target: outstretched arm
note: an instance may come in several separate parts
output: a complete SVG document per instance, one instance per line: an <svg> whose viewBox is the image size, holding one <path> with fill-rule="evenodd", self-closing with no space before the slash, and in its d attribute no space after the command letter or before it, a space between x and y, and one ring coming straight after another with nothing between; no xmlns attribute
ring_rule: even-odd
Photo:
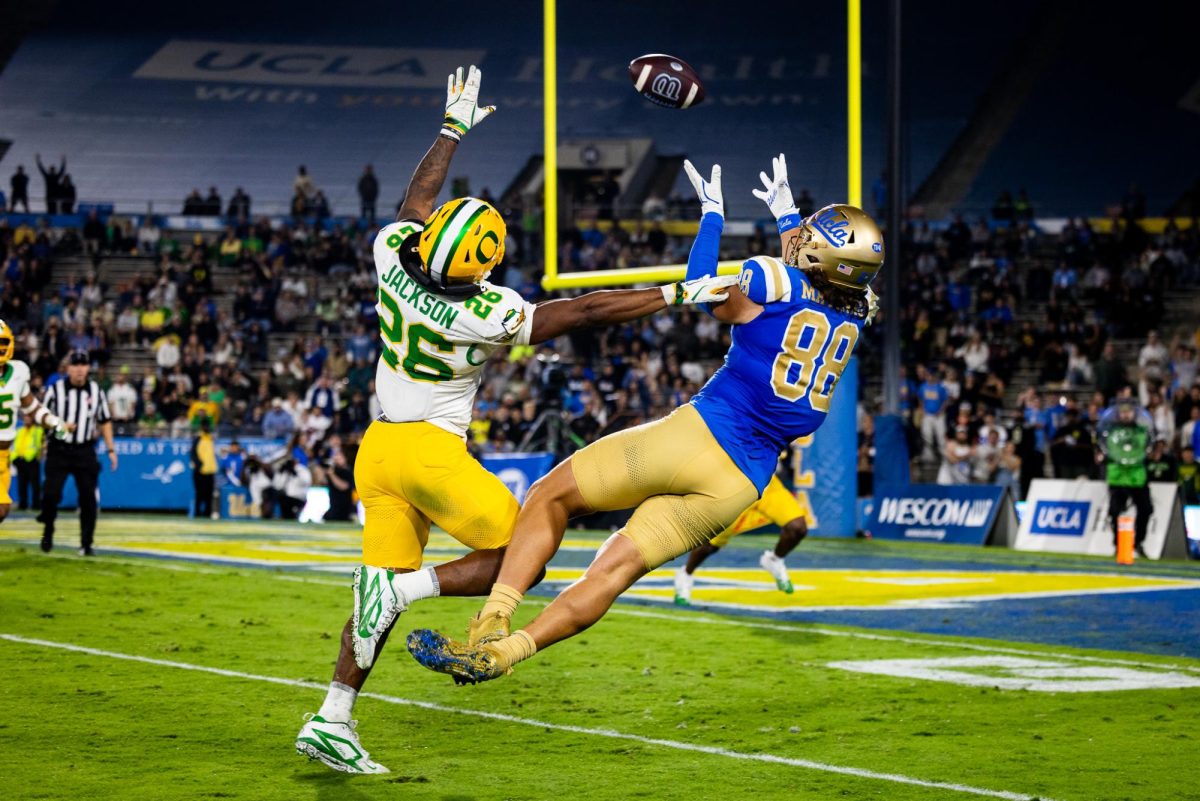
<svg viewBox="0 0 1200 801"><path fill-rule="evenodd" d="M434 204L447 176L450 162L459 141L472 127L495 111L495 106L478 107L478 96L482 72L471 65L465 78L461 67L448 77L447 98L443 123L437 139L422 159L411 179L397 219L411 219L426 220L433 211Z"/></svg>
<svg viewBox="0 0 1200 801"><path fill-rule="evenodd" d="M31 415L36 425L53 430L56 434L69 432L74 430L74 425L65 422L54 414L27 389L20 400L20 409L23 414Z"/></svg>
<svg viewBox="0 0 1200 801"><path fill-rule="evenodd" d="M531 344L543 342L577 329L622 323L637 319L669 307L724 302L725 294L737 280L735 276L715 277L716 276L644 289L596 291L574 298L549 301L537 305L533 318L530 339Z"/></svg>
<svg viewBox="0 0 1200 801"><path fill-rule="evenodd" d="M397 216L397 220L406 219L426 220L432 212L434 204L447 176L450 163L457 146L457 142L440 135L422 159L414 173L407 188L402 207Z"/></svg>

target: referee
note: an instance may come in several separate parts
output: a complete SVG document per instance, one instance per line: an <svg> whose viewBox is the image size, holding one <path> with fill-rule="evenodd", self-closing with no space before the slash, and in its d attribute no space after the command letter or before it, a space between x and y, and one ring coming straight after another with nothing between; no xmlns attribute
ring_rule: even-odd
<svg viewBox="0 0 1200 801"><path fill-rule="evenodd" d="M67 379L56 382L46 392L43 404L75 428L61 439L55 438L50 440L45 467L42 513L37 519L45 525L40 549L48 553L53 547L54 524L66 477L73 476L78 493L81 531L80 556L91 556L97 513L97 483L100 467L96 455L95 443L98 433L104 437L112 471L117 470L111 419L106 396L95 380L89 379L90 357L85 351L75 350L68 356Z"/></svg>

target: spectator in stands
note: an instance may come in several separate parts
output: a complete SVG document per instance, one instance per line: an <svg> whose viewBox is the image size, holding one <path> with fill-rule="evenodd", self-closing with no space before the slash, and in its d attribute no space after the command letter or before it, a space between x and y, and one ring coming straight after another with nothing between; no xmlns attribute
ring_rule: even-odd
<svg viewBox="0 0 1200 801"><path fill-rule="evenodd" d="M231 198L226 212L226 216L235 221L249 221L251 214L251 200L249 195L239 185Z"/></svg>
<svg viewBox="0 0 1200 801"><path fill-rule="evenodd" d="M1069 479L1089 476L1093 462L1094 442L1091 429L1087 422L1081 419L1077 408L1072 404L1067 407L1062 421L1055 429L1050 444L1050 454L1056 478Z"/></svg>
<svg viewBox="0 0 1200 801"><path fill-rule="evenodd" d="M203 202L202 213L207 216L221 216L222 200L215 186L210 186L209 193Z"/></svg>
<svg viewBox="0 0 1200 801"><path fill-rule="evenodd" d="M1197 349L1191 346L1177 341L1174 348L1175 355L1170 362L1170 392L1174 395L1185 392L1196 382L1200 362L1197 358Z"/></svg>
<svg viewBox="0 0 1200 801"><path fill-rule="evenodd" d="M331 211L329 203L323 191L318 189L312 199L310 205L310 214L316 218L320 222L328 219L331 215Z"/></svg>
<svg viewBox="0 0 1200 801"><path fill-rule="evenodd" d="M1178 479L1177 463L1169 448L1168 439L1157 435L1146 461L1147 479L1151 482L1166 482L1175 483Z"/></svg>
<svg viewBox="0 0 1200 801"><path fill-rule="evenodd" d="M996 471L991 482L997 485L1007 489L1011 492L1013 499L1018 501L1022 499L1020 478L1021 472L1021 459L1017 452L1017 444L1011 439L1002 445Z"/></svg>
<svg viewBox="0 0 1200 801"><path fill-rule="evenodd" d="M923 461L932 462L943 452L946 440L946 426L945 413L950 397L948 390L936 373L923 367L918 367L918 378L921 382L918 389L920 394L922 416L920 427L923 445Z"/></svg>
<svg viewBox="0 0 1200 801"><path fill-rule="evenodd" d="M76 188L70 175L68 174L62 174L59 187L59 212L63 214L74 214L77 197Z"/></svg>
<svg viewBox="0 0 1200 801"><path fill-rule="evenodd" d="M357 190L360 200L360 217L365 220L368 227L374 227L376 223L376 205L380 189L379 183L371 164L367 164L357 183Z"/></svg>
<svg viewBox="0 0 1200 801"><path fill-rule="evenodd" d="M40 154L36 154L35 161L44 180L46 205L48 214L53 215L60 213L61 195L61 179L66 167L66 159L65 155L61 157L60 165L56 168L52 166L47 168L41 163Z"/></svg>
<svg viewBox="0 0 1200 801"><path fill-rule="evenodd" d="M972 463L976 448L970 444L968 428L964 426L959 426L955 428L954 438L946 442L942 450L942 461L937 478L937 483L943 485L970 484L972 469Z"/></svg>
<svg viewBox="0 0 1200 801"><path fill-rule="evenodd" d="M202 216L205 212L205 204L203 196L199 192L198 188L194 188L190 194L185 199L182 209L182 214L189 216Z"/></svg>
<svg viewBox="0 0 1200 801"><path fill-rule="evenodd" d="M262 432L264 437L275 439L289 436L296 428L294 417L283 407L283 401L279 398L273 398L270 409L264 416L262 423Z"/></svg>
<svg viewBox="0 0 1200 801"><path fill-rule="evenodd" d="M1182 448L1180 461L1177 468L1178 479L1180 486L1183 504L1190 505L1200 504L1200 465L1196 460L1196 448L1190 444Z"/></svg>
<svg viewBox="0 0 1200 801"><path fill-rule="evenodd" d="M159 245L162 237L162 233L153 215L146 215L142 219L137 231L138 248L142 254L154 256L158 254Z"/></svg>
<svg viewBox="0 0 1200 801"><path fill-rule="evenodd" d="M1189 447L1195 439L1200 438L1197 434L1197 429L1200 429L1200 405L1190 407L1189 418L1183 425L1179 427L1178 436L1178 442L1180 449Z"/></svg>
<svg viewBox="0 0 1200 801"><path fill-rule="evenodd" d="M29 176L25 173L23 165L18 165L15 172L10 179L10 185L11 191L8 209L15 214L18 204L24 205L24 213L29 214L28 190Z"/></svg>
<svg viewBox="0 0 1200 801"><path fill-rule="evenodd" d="M982 376L987 374L990 355L989 347L983 340L978 331L972 329L967 342L954 352L956 357L962 359L968 372Z"/></svg>
<svg viewBox="0 0 1200 801"><path fill-rule="evenodd" d="M128 365L122 365L119 369L111 387L107 391L111 416L119 429L124 425L132 423L136 418L138 402L138 393L127 380L130 369Z"/></svg>
<svg viewBox="0 0 1200 801"><path fill-rule="evenodd" d="M1106 401L1112 399L1121 389L1129 384L1125 366L1122 362L1117 359L1114 345L1110 342L1105 344L1100 359L1096 362L1094 371L1097 390L1103 393Z"/></svg>
<svg viewBox="0 0 1200 801"><path fill-rule="evenodd" d="M304 165L298 166L298 172L293 182L293 193L302 197L307 205L315 195L317 190L316 186Z"/></svg>
<svg viewBox="0 0 1200 801"><path fill-rule="evenodd" d="M1034 215L1034 211L1025 188L1021 188L1013 205L1014 219L1021 221L1032 221Z"/></svg>
<svg viewBox="0 0 1200 801"><path fill-rule="evenodd" d="M83 227L83 237L86 250L94 259L98 259L100 253L105 247L107 240L107 229L104 223L100 220L98 212L93 208L88 214Z"/></svg>
<svg viewBox="0 0 1200 801"><path fill-rule="evenodd" d="M971 456L971 482L978 484L987 484L992 482L997 472L1003 446L1000 440L997 430L993 427L987 433L985 438L974 446Z"/></svg>
<svg viewBox="0 0 1200 801"><path fill-rule="evenodd" d="M340 402L337 389L333 386L329 376L322 373L309 389L305 397L304 406L307 409L315 410L327 418L334 418L340 406Z"/></svg>

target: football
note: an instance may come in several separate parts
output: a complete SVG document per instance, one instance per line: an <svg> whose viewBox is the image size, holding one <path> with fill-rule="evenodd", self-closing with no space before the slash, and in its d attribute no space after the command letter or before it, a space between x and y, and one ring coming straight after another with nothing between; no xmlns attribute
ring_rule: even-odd
<svg viewBox="0 0 1200 801"><path fill-rule="evenodd" d="M688 63L676 57L664 54L647 54L630 61L629 73L635 89L647 99L658 105L670 108L685 109L698 104L704 99L705 93L698 74Z"/></svg>

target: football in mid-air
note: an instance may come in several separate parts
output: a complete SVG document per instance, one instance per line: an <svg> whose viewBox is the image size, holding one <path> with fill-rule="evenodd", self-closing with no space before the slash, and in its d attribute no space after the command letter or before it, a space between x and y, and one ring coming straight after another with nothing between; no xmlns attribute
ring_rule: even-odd
<svg viewBox="0 0 1200 801"><path fill-rule="evenodd" d="M630 77L637 91L653 103L670 108L685 109L700 103L706 95L698 74L688 63L676 57L664 54L647 54L634 59L629 66Z"/></svg>

